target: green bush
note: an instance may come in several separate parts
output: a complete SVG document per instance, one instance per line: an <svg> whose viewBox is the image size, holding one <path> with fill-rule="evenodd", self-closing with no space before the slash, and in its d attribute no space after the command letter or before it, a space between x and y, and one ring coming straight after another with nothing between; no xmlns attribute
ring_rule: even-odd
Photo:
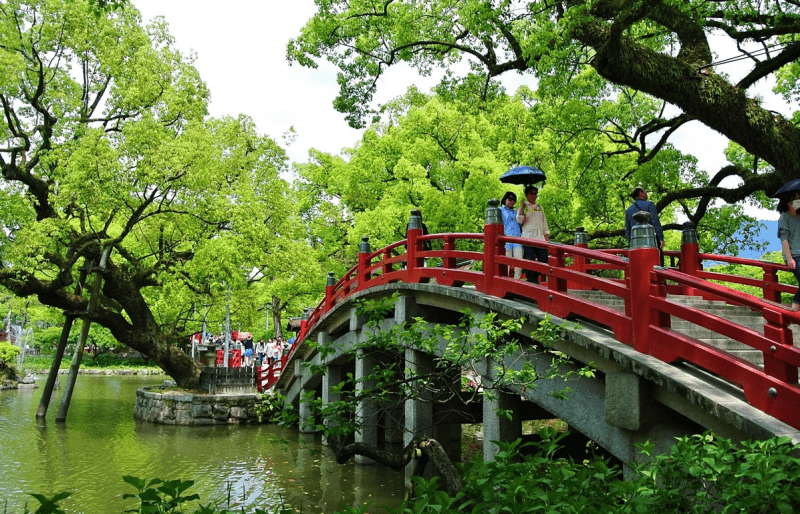
<svg viewBox="0 0 800 514"><path fill-rule="evenodd" d="M8 362L13 363L21 351L18 347L14 345L4 341L0 341L0 360Z"/></svg>
<svg viewBox="0 0 800 514"><path fill-rule="evenodd" d="M392 514L426 514L455 513L488 514L496 513L599 514L672 514L678 512L690 512L696 514L742 513L757 514L797 512L800 507L800 493L795 479L800 471L800 459L792 455L800 446L793 446L789 438L776 438L763 441L748 441L735 445L729 440L713 437L709 433L681 438L665 455L652 455L652 446L647 444L639 446L648 462L632 466L634 475L623 481L621 470L598 458L582 462L553 458L562 434L548 428L540 432L542 442L525 444L534 449L533 454L520 458L520 441L502 444L494 462L477 462L463 466L464 489L454 498L441 490L436 477L429 481L416 477L414 483L415 499L403 502L397 509L389 509ZM353 514L359 511L351 508L341 513Z"/></svg>
<svg viewBox="0 0 800 514"><path fill-rule="evenodd" d="M273 422L277 415L282 411L284 404L284 398L278 394L272 393L262 393L258 395L254 408L259 422Z"/></svg>
<svg viewBox="0 0 800 514"><path fill-rule="evenodd" d="M11 362L0 360L0 380L7 380L14 381L19 374L14 364Z"/></svg>

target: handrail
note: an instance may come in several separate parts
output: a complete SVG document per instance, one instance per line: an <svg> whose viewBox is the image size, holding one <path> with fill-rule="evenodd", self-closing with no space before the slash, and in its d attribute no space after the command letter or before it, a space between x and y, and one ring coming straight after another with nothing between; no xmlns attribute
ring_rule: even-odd
<svg viewBox="0 0 800 514"><path fill-rule="evenodd" d="M610 328L619 341L666 362L685 360L741 386L749 403L796 428L800 428L800 388L797 381L800 352L792 343L791 323L800 323L800 314L779 305L780 292L794 291L793 286L778 283L777 272L789 269L779 264L700 253L697 243L682 243L680 252L668 251L670 257L680 259L678 268L660 268L658 250L654 248L596 250L582 245L570 245L503 235L502 224L492 220L485 225L484 233L422 234L422 229L408 229L407 238L377 250L359 253L359 263L326 290L325 298L302 324L291 353L280 360L281 372L310 331L330 310L356 292L392 282L420 283L435 280L438 285L458 287L470 282L479 292L503 298L511 295L536 301L538 308L558 317L576 316ZM765 364L763 368L700 341L671 330L670 316L676 316L729 337L762 352ZM745 306L762 315L765 321L763 334L719 316L676 303L667 296L668 292L723 300L728 303ZM763 267L765 274L762 280L711 273L702 269L703 259ZM548 249L548 263L506 257L504 243L518 243ZM622 299L625 304L624 313L573 294L574 289L597 289ZM707 278L762 287L764 299L710 282ZM508 270L513 266L546 276L546 282L537 284L513 279ZM455 259L468 259L481 264L482 270L458 269ZM457 241L482 242L483 251L456 249ZM597 269L619 269L621 276L606 278L592 274ZM442 241L441 249L423 250L425 241ZM425 260L432 258L442 259L442 267L425 267ZM274 385L279 374L270 368L266 388ZM402 247L404 253L392 255Z"/></svg>

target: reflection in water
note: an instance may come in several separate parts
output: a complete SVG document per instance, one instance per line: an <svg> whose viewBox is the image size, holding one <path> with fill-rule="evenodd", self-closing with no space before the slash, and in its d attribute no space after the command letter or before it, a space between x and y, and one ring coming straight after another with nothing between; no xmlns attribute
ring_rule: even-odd
<svg viewBox="0 0 800 514"><path fill-rule="evenodd" d="M36 421L35 415L42 389L0 391L0 506L8 505L8 512L21 512L23 504L38 505L27 493L35 492L50 496L65 490L74 492L63 504L69 513L115 514L133 506L132 500L123 500L121 495L135 491L121 480L124 475L151 478L194 480L196 484L187 492L200 494L202 504L214 501L231 508L270 509L281 497L302 513L328 513L343 505L373 504L369 512L386 512L380 507L395 504L402 496L402 475L380 467L353 464L339 465L316 438L272 425L211 426L185 427L150 424L134 420L132 415L136 388L161 383L163 378L126 376L114 377L86 376L78 378L66 424L54 423L62 391L55 390L46 421Z"/></svg>

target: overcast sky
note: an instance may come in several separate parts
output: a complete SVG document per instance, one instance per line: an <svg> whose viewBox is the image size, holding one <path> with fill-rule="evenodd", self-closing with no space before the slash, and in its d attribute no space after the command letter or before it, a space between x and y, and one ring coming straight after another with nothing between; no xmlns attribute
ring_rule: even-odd
<svg viewBox="0 0 800 514"><path fill-rule="evenodd" d="M197 54L196 66L211 92L210 114L214 116L245 114L253 118L260 132L273 138L286 148L291 161L306 162L309 148L337 154L342 148L354 146L361 133L349 127L342 114L335 111L332 103L338 91L335 68L323 63L316 71L286 62L286 45L289 39L297 37L305 23L315 12L314 0L275 1L229 0L225 3L214 0L131 0L141 13L145 24L160 14L164 16L178 48L185 53L193 52ZM728 140L697 122L693 122L673 135L672 141L680 150L698 157L700 167L712 173L725 164L723 150ZM415 84L425 92L433 85L434 79L419 77L414 71L393 68L382 80L376 99L385 101L403 93L409 85ZM765 97L765 107L782 112L786 110L780 99L769 93L769 88L764 85L759 89ZM281 137L293 125L296 132L295 142L287 147ZM762 210L757 217L764 219L777 219L777 213ZM720 70L738 76L736 65L727 65ZM531 78L508 77L517 83ZM514 82L506 82L506 88L514 88Z"/></svg>

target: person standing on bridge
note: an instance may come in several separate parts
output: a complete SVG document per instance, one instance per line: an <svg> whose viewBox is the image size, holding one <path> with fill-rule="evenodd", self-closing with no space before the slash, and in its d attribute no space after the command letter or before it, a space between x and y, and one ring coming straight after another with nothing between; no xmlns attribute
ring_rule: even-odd
<svg viewBox="0 0 800 514"><path fill-rule="evenodd" d="M651 217L650 222L655 232L657 243L659 249L661 266L664 262L663 250L664 246L664 236L658 212L653 202L647 200L648 197L647 192L643 187L637 186L632 190L631 195L634 201L632 205L625 211L625 236L629 243L631 239L631 232L634 224L633 217L637 212L644 211L650 213Z"/></svg>
<svg viewBox="0 0 800 514"><path fill-rule="evenodd" d="M266 345L263 338L258 341L255 347L255 352L256 356L262 363L265 362Z"/></svg>
<svg viewBox="0 0 800 514"><path fill-rule="evenodd" d="M253 366L254 348L253 340L251 335L245 339L243 343L245 359L245 366L249 367Z"/></svg>
<svg viewBox="0 0 800 514"><path fill-rule="evenodd" d="M800 192L793 191L786 195L779 198L777 209L780 214L778 226L778 236L781 242L782 250L782 254L787 265L793 273L800 284L800 269L798 269L798 261L800 261L800 218L797 213L800 208ZM800 310L800 287L792 299L792 310Z"/></svg>
<svg viewBox="0 0 800 514"><path fill-rule="evenodd" d="M516 220L521 226L521 237L530 239L549 241L549 231L545 214L541 206L537 203L538 193L538 188L532 185L529 185L524 187L525 200L521 202L517 214ZM523 245L523 254L525 259L530 260L535 260L546 263L548 255L547 249L533 246ZM538 283L540 272L526 271L526 278L529 282Z"/></svg>
<svg viewBox="0 0 800 514"><path fill-rule="evenodd" d="M501 212L504 228L504 235L517 237L521 236L521 230L515 214L514 209L517 199L516 194L510 191L505 193L501 202ZM523 249L521 244L511 243L505 243L506 257L521 259L523 256ZM521 279L522 268L517 267L513 267L514 278L517 280Z"/></svg>

